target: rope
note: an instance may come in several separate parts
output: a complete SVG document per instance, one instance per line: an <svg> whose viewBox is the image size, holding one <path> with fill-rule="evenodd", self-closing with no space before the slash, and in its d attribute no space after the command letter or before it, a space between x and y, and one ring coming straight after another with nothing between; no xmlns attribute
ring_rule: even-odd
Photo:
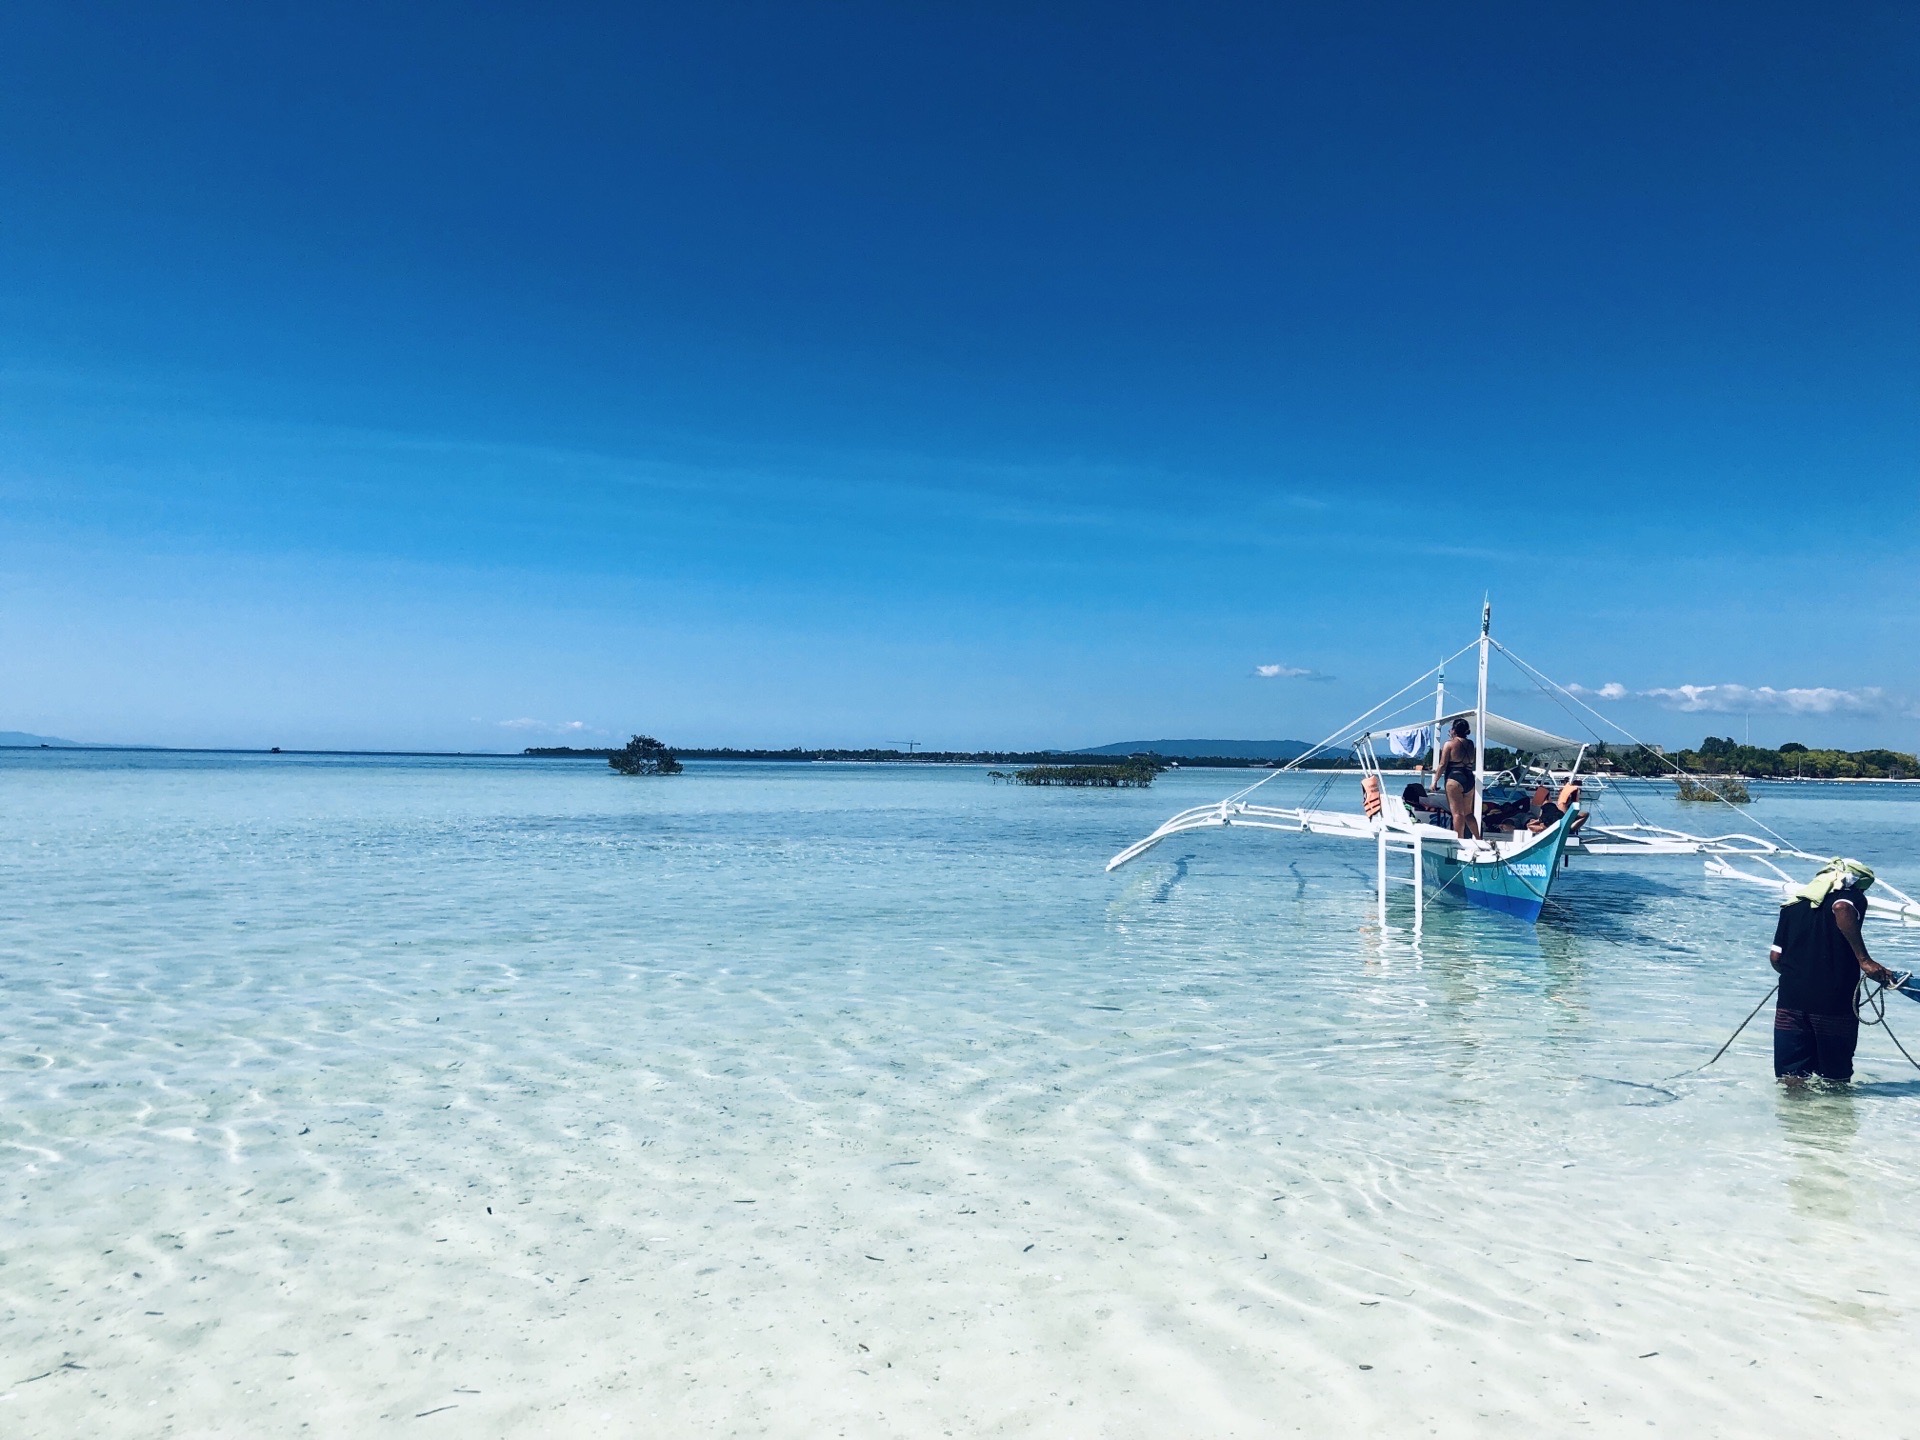
<svg viewBox="0 0 1920 1440"><path fill-rule="evenodd" d="M1916 1070L1920 1070L1920 1061L1916 1061L1899 1040L1889 1025L1887 1025L1883 1016L1878 1022L1888 1035L1900 1052Z"/></svg>
<svg viewBox="0 0 1920 1440"><path fill-rule="evenodd" d="M1916 1070L1920 1070L1920 1061L1916 1061L1899 1040L1886 1020L1884 995L1889 987L1883 982L1875 982L1876 988L1859 995L1856 1000L1856 1015L1863 1026L1878 1026L1884 1030L1900 1052Z"/></svg>
<svg viewBox="0 0 1920 1440"><path fill-rule="evenodd" d="M1587 731L1594 740L1604 748L1605 742L1597 731L1596 731L1562 701L1559 695L1554 692L1558 688L1557 683L1546 677L1529 664L1495 640L1489 637L1491 643L1528 678L1576 724ZM1648 824L1647 818L1634 802L1623 781L1640 777L1612 776L1606 790L1618 796L1636 822L1644 826ZM1653 753L1650 748L1619 726L1613 726L1644 749L1648 749L1649 753ZM1586 708L1583 702L1578 702L1577 697L1571 697ZM1598 717L1604 720L1607 717ZM1601 807L1596 806L1596 811ZM1656 758L1660 758L1656 753Z"/></svg>
<svg viewBox="0 0 1920 1440"><path fill-rule="evenodd" d="M1222 805L1237 803L1279 775L1295 770L1312 757L1329 748L1343 736L1351 734L1389 705L1436 673L1444 670L1445 665L1479 644L1477 639L1462 648L1353 720L1335 730L1290 762L1272 771L1260 780L1223 800Z"/></svg>
<svg viewBox="0 0 1920 1440"><path fill-rule="evenodd" d="M1703 1070L1717 1062L1726 1052L1751 1021L1777 992L1779 987L1777 982L1767 993L1709 1060L1703 1064L1664 1078L1668 1080L1676 1080Z"/></svg>
<svg viewBox="0 0 1920 1440"><path fill-rule="evenodd" d="M1884 994L1889 987L1882 982L1876 982L1876 988L1856 996L1856 1015L1864 1026L1880 1026L1902 1055L1916 1070L1920 1070L1920 1064L1898 1039L1886 1020ZM1677 1080L1704 1070L1718 1061L1779 989L1777 982L1753 1009L1709 1060L1703 1064L1664 1078L1665 1081Z"/></svg>
<svg viewBox="0 0 1920 1440"><path fill-rule="evenodd" d="M1621 726L1588 705L1576 695L1548 677L1496 640L1490 640L1492 645L1539 684L1565 695L1594 717L1610 727L1666 766L1674 774L1684 776L1686 772L1669 758L1657 751ZM1799 847L1757 817L1743 814L1742 820L1764 831L1788 850L1799 851ZM1713 796L1737 811L1732 801L1708 787ZM1599 735L1588 727L1597 740Z"/></svg>
<svg viewBox="0 0 1920 1440"><path fill-rule="evenodd" d="M1340 776L1338 772L1330 772L1326 778L1301 802L1300 809L1305 810L1317 809L1330 792Z"/></svg>

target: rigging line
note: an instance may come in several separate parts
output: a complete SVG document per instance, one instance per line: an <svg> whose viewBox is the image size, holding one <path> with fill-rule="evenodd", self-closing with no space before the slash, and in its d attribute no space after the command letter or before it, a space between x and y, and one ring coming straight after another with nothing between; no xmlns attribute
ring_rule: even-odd
<svg viewBox="0 0 1920 1440"><path fill-rule="evenodd" d="M1529 673L1533 669L1496 641L1492 641L1495 647L1501 649L1504 656L1512 662L1551 700L1580 727L1586 729L1596 742L1604 747L1605 743L1600 734L1577 715L1548 687L1552 682L1542 683L1546 678L1537 672ZM1640 811L1624 788L1615 783L1608 787L1618 791L1623 804L1642 826L1648 823L1646 816ZM1614 777L1615 781L1634 777Z"/></svg>
<svg viewBox="0 0 1920 1440"><path fill-rule="evenodd" d="M1396 709L1385 714L1376 716L1370 721L1366 735L1377 736L1384 729L1395 728L1391 722L1412 712L1425 713L1424 709L1430 702L1430 696L1423 692L1411 697ZM1424 720L1422 724L1431 725L1431 720Z"/></svg>
<svg viewBox="0 0 1920 1440"><path fill-rule="evenodd" d="M1604 748L1605 743L1601 736L1562 701L1543 680L1527 672L1532 668L1527 666L1511 653L1503 649L1502 653L1553 702L1578 725L1585 729ZM1640 811L1625 787L1618 782L1634 777L1610 777L1608 789L1618 793L1622 802L1640 825L1649 824L1644 813Z"/></svg>
<svg viewBox="0 0 1920 1440"><path fill-rule="evenodd" d="M1448 892L1455 884L1463 879L1465 873L1464 869L1457 869L1455 873L1434 889L1433 898L1437 899ZM1461 893L1464 894L1464 886Z"/></svg>
<svg viewBox="0 0 1920 1440"><path fill-rule="evenodd" d="M1684 776L1686 772L1674 762L1619 725L1588 706L1570 691L1536 669L1498 641L1493 639L1492 644L1524 671L1540 682L1566 695L1590 714L1616 730L1669 768L1674 774ZM1749 815L1742 815L1743 821L1756 825L1787 849L1802 853L1799 847L1761 820ZM1709 793L1739 813L1733 802L1709 787Z"/></svg>
<svg viewBox="0 0 1920 1440"><path fill-rule="evenodd" d="M1474 647L1477 641L1467 644L1354 719L1331 733L1289 764L1287 768L1298 766L1313 755L1329 747L1342 736L1351 734L1395 701Z"/></svg>
<svg viewBox="0 0 1920 1440"><path fill-rule="evenodd" d="M1631 792L1623 782L1635 777L1609 776L1607 790L1611 793L1618 793L1622 802L1640 826L1646 826L1650 823L1645 815L1634 802Z"/></svg>
<svg viewBox="0 0 1920 1440"><path fill-rule="evenodd" d="M1342 736L1353 731L1395 700L1477 645L1477 639L1464 646L1355 719L1337 729L1285 765L1273 771L1254 784L1229 796L1220 803L1224 805L1238 802L1271 780L1300 767L1305 761L1329 747Z"/></svg>

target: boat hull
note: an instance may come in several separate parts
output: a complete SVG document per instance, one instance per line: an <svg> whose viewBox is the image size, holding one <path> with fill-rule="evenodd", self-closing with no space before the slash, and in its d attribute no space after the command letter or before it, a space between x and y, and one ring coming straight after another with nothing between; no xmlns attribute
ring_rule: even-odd
<svg viewBox="0 0 1920 1440"><path fill-rule="evenodd" d="M1530 923L1537 921L1561 864L1569 827L1574 817L1569 813L1515 855L1476 859L1443 852L1427 858L1427 871L1437 892L1454 894L1474 905L1514 916Z"/></svg>

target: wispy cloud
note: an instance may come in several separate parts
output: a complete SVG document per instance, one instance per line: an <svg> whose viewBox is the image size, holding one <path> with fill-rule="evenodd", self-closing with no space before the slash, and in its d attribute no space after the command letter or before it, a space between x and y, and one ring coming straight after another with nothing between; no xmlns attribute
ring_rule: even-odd
<svg viewBox="0 0 1920 1440"><path fill-rule="evenodd" d="M603 732L588 725L584 721L550 722L529 717L521 717L497 722L500 728L518 732L535 732L554 735L602 734Z"/></svg>
<svg viewBox="0 0 1920 1440"><path fill-rule="evenodd" d="M1292 679L1312 681L1324 681L1333 680L1333 676L1308 668L1275 663L1255 665L1255 675L1261 678L1272 679Z"/></svg>
<svg viewBox="0 0 1920 1440"><path fill-rule="evenodd" d="M1597 687L1569 686L1573 693L1587 699L1610 701L1634 700L1649 701L1667 709L1687 713L1741 714L1756 713L1818 716L1883 714L1899 708L1898 702L1879 687L1848 689L1825 687L1752 687L1736 684L1684 685L1633 690L1616 681Z"/></svg>

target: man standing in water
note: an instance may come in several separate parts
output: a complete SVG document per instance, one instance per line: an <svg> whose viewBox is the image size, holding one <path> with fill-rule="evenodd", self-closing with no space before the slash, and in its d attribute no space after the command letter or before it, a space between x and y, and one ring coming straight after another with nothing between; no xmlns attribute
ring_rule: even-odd
<svg viewBox="0 0 1920 1440"><path fill-rule="evenodd" d="M1769 958L1780 979L1774 1028L1775 1076L1795 1084L1812 1075L1837 1082L1851 1079L1859 1024L1854 998L1861 975L1887 984L1893 975L1869 957L1861 932L1874 872L1854 860L1834 859L1782 905Z"/></svg>

